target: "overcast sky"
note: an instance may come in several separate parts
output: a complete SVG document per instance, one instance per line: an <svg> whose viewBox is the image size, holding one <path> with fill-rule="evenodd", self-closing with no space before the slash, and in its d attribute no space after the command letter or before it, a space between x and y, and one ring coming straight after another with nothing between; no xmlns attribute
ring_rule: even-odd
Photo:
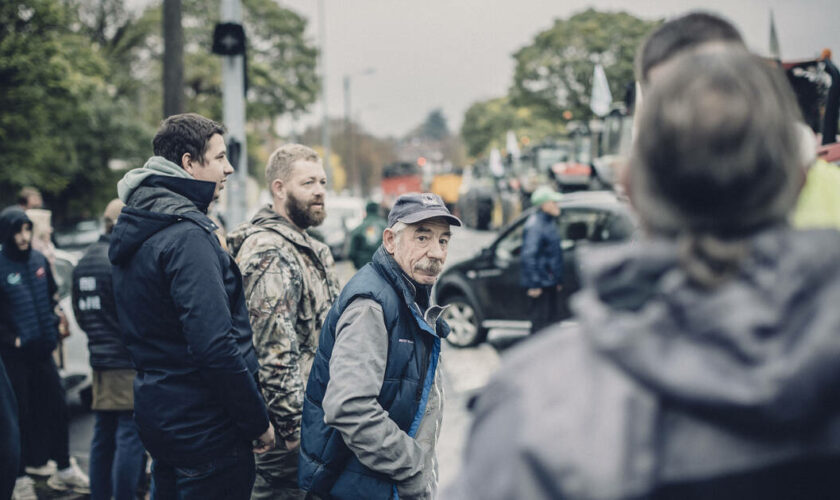
<svg viewBox="0 0 840 500"><path fill-rule="evenodd" d="M402 135L422 121L430 110L440 106L454 131L459 130L465 110L475 101L504 95L511 83L514 66L511 55L519 48L530 43L536 34L551 27L555 18L564 18L590 7L602 10L623 10L645 19L666 18L699 8L723 15L740 29L751 49L763 54L768 52L770 8L774 14L783 59L815 57L826 46L834 51L834 63L840 63L840 0L674 0L670 1L628 0L579 1L575 0L324 0L326 19L326 58L328 110L332 117L344 117L343 75L352 76L351 98L354 117L368 130L378 135ZM281 4L309 18L309 37L320 46L318 27L318 0L280 0ZM322 107L319 103L313 107L312 116L302 117L295 127L300 130L320 116ZM374 70L371 74L361 75L370 68Z"/></svg>

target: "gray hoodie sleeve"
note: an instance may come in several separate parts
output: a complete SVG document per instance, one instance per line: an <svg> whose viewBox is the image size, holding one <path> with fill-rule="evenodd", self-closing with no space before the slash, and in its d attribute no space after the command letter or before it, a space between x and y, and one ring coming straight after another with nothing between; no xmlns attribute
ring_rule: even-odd
<svg viewBox="0 0 840 500"><path fill-rule="evenodd" d="M378 303L369 299L355 299L345 310L339 319L336 329L336 339L330 361L330 378L323 401L326 424L338 430L344 441L361 463L372 470L390 477L396 484L401 499L427 498L423 477L423 451L418 443L399 428L377 401L384 379L388 349L388 334L385 328L383 311Z"/></svg>

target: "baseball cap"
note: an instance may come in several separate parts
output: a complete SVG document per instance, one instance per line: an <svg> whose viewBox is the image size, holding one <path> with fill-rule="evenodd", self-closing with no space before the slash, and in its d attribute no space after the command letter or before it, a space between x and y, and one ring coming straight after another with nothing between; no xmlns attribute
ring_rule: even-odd
<svg viewBox="0 0 840 500"><path fill-rule="evenodd" d="M535 190L531 196L531 202L532 206L540 205L548 201L552 201L556 202L562 200L562 195L551 188L547 186L540 186Z"/></svg>
<svg viewBox="0 0 840 500"><path fill-rule="evenodd" d="M461 226L462 224L460 220L449 212L440 196L433 193L410 193L401 195L394 204L388 216L388 227L392 227L397 222L402 222L406 224L411 224L434 217L444 217L450 225Z"/></svg>

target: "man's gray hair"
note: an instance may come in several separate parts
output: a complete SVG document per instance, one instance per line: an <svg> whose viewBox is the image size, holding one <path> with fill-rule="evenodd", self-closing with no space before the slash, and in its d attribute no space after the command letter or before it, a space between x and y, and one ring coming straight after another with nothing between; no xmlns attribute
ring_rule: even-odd
<svg viewBox="0 0 840 500"><path fill-rule="evenodd" d="M401 238L402 233L409 225L405 223L400 221L396 221L392 227L388 228L395 236L395 240L397 241Z"/></svg>
<svg viewBox="0 0 840 500"><path fill-rule="evenodd" d="M309 147L299 144L286 144L275 150L271 155L267 163L265 171L265 177L266 183L270 186L274 180L279 179L285 182L290 178L295 162L301 161L314 162L319 162L320 158L316 152Z"/></svg>

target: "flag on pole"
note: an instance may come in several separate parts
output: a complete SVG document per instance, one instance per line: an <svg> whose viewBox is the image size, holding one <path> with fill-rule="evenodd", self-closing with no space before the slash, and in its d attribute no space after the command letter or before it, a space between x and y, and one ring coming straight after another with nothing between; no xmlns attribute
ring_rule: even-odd
<svg viewBox="0 0 840 500"><path fill-rule="evenodd" d="M507 154L511 155L512 158L517 158L520 154L520 150L516 139L515 134L512 130L508 130L506 137L506 148Z"/></svg>
<svg viewBox="0 0 840 500"><path fill-rule="evenodd" d="M590 108L597 116L602 117L608 114L612 101L612 97L604 70L601 64L596 64L594 71L592 91L590 102Z"/></svg>
<svg viewBox="0 0 840 500"><path fill-rule="evenodd" d="M489 160L489 169L492 174L497 177L501 177L504 176L504 167L502 161L500 152L498 148L493 148L490 153Z"/></svg>
<svg viewBox="0 0 840 500"><path fill-rule="evenodd" d="M769 51L771 56L779 60L781 59L780 45L779 42L775 25L773 13L772 8L770 11L770 22L769 45Z"/></svg>

